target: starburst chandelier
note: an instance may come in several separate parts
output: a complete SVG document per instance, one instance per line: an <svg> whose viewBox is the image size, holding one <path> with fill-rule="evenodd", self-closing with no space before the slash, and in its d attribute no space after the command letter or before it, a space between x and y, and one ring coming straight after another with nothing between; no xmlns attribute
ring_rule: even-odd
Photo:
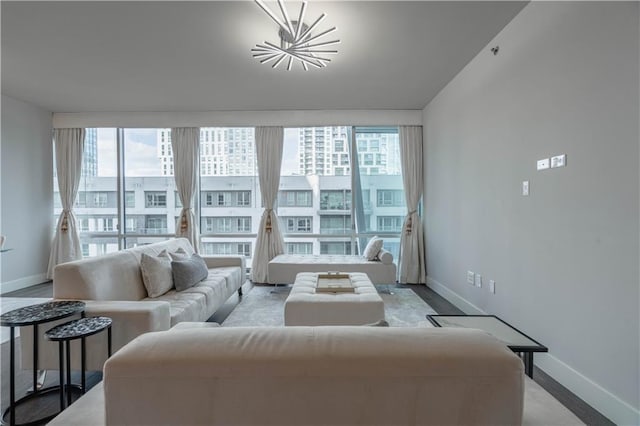
<svg viewBox="0 0 640 426"><path fill-rule="evenodd" d="M299 61L306 72L309 65L318 68L326 67L331 60L326 55L337 54L338 50L331 50L326 47L337 44L341 40L322 41L320 39L337 30L336 26L315 34L313 32L325 17L324 13L310 25L304 23L307 2L302 2L297 21L290 19L282 0L277 0L282 16L281 18L271 11L267 5L261 0L254 0L270 18L278 24L279 28L278 34L280 39L280 46L265 40L264 44L257 44L255 48L251 49L254 57L264 64L272 62L272 68L276 68L280 63L287 62L286 69L291 70L294 62Z"/></svg>

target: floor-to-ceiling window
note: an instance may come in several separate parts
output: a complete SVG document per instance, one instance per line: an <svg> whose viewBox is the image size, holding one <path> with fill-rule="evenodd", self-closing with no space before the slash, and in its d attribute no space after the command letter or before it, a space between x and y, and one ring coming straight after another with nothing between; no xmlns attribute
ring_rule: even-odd
<svg viewBox="0 0 640 426"><path fill-rule="evenodd" d="M379 235L385 239L384 247L396 254L405 208L400 169L398 134L396 128L366 128L343 126L285 128L284 151L277 205L286 252L292 254L358 254L371 236ZM83 175L76 208L84 256L94 256L118 249L163 240L174 236L176 222L182 207L175 186L170 129L87 129ZM203 254L244 255L250 265L262 208L255 154L254 128L233 128L211 127L200 129L200 180L194 207L199 218ZM61 211L59 196L56 192L56 217Z"/></svg>
<svg viewBox="0 0 640 426"><path fill-rule="evenodd" d="M200 224L202 251L204 255L239 255L247 257L247 265L251 264L259 221L262 210L255 153L255 133L253 127L234 128L209 127L200 129Z"/></svg>

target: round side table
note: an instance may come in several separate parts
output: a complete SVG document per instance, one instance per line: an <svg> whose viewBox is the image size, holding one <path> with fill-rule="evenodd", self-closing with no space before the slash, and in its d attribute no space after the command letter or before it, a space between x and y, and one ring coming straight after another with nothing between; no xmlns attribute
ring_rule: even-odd
<svg viewBox="0 0 640 426"><path fill-rule="evenodd" d="M64 410L64 395L66 392L67 400L67 406L71 404L71 360L70 343L72 340L81 339L81 391L83 395L86 391L86 343L85 338L98 333L106 329L108 332L108 357L111 357L111 331L112 319L107 317L85 317L64 323L52 328L45 333L45 337L51 341L57 341L59 344L59 365L60 383L62 387L60 395L60 410ZM65 351L66 353L66 385L64 385L65 359Z"/></svg>
<svg viewBox="0 0 640 426"><path fill-rule="evenodd" d="M78 313L84 314L85 303L80 301L53 301L19 308L0 315L0 326L10 327L10 406L3 412L2 421L9 414L10 418L9 422L12 426L17 424L15 412L16 406L35 398L60 389L62 394L62 386L55 386L39 389L37 385L38 363L38 325L44 323L62 319ZM16 401L15 396L15 327L33 326L33 392ZM59 413L56 413L21 425L26 425L38 423L52 418Z"/></svg>

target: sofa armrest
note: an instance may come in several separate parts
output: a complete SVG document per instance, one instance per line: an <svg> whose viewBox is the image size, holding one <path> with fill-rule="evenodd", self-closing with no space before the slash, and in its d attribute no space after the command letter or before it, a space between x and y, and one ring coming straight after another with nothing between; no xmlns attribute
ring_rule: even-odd
<svg viewBox="0 0 640 426"><path fill-rule="evenodd" d="M112 319L112 354L138 336L147 332L168 330L170 326L170 311L168 302L160 301L86 301L85 316L105 316ZM77 318L73 317L41 325L39 336L39 369L48 369L55 370L59 369L58 356L58 344L44 339L43 332L59 324ZM99 333L86 338L87 356L87 371L101 371L103 365L107 358L107 333ZM21 327L22 369L32 369L33 328L31 326ZM72 369L80 369L80 353L79 340L72 341Z"/></svg>
<svg viewBox="0 0 640 426"><path fill-rule="evenodd" d="M242 256L202 256L208 268L225 267L231 267L236 266L241 268L243 273L246 269L245 262L245 258Z"/></svg>

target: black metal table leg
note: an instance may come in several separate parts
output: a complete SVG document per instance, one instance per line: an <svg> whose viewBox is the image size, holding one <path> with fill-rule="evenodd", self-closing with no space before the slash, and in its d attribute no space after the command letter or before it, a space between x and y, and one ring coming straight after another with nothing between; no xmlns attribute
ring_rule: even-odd
<svg viewBox="0 0 640 426"><path fill-rule="evenodd" d="M64 381L64 345L62 341L59 341L59 366L60 400L60 411L64 410L64 398L65 394Z"/></svg>
<svg viewBox="0 0 640 426"><path fill-rule="evenodd" d="M10 423L12 426L15 425L15 340L15 328L10 326L10 414L11 418Z"/></svg>
<svg viewBox="0 0 640 426"><path fill-rule="evenodd" d="M111 326L109 326L108 329L108 357L111 357L112 351L112 333Z"/></svg>
<svg viewBox="0 0 640 426"><path fill-rule="evenodd" d="M531 378L533 377L533 352L528 352L524 354L525 358L525 368L527 376Z"/></svg>
<svg viewBox="0 0 640 426"><path fill-rule="evenodd" d="M71 355L70 346L70 342L68 339L65 343L66 349L66 384L67 406L71 405L71 365L70 361Z"/></svg>
<svg viewBox="0 0 640 426"><path fill-rule="evenodd" d="M82 394L85 394L86 390L86 375L85 371L86 361L86 350L85 337L81 338L81 385L82 391L81 389Z"/></svg>
<svg viewBox="0 0 640 426"><path fill-rule="evenodd" d="M33 327L33 369L34 367L33 374L33 393L37 392L37 379L39 362L38 357L38 324L34 324Z"/></svg>

